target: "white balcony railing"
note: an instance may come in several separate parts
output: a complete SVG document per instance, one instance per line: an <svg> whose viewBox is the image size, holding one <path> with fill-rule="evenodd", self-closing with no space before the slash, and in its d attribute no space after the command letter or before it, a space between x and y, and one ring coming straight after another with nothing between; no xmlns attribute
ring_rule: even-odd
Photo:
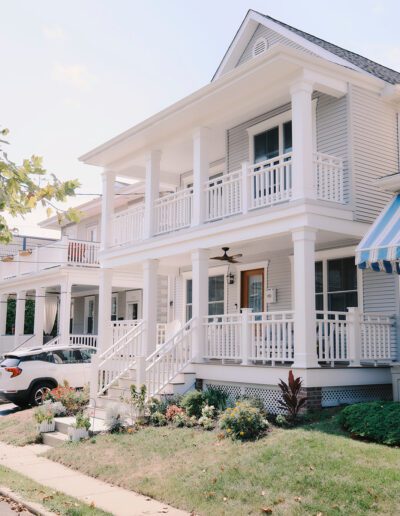
<svg viewBox="0 0 400 516"><path fill-rule="evenodd" d="M68 264L82 266L97 267L99 264L98 257L98 253L100 244L96 242L91 242L76 240L68 240Z"/></svg>
<svg viewBox="0 0 400 516"><path fill-rule="evenodd" d="M292 195L292 153L287 153L280 156L249 166L248 175L250 183L250 189L249 208L252 209L273 205L290 199Z"/></svg>
<svg viewBox="0 0 400 516"><path fill-rule="evenodd" d="M343 162L341 158L338 158L325 153L317 152L314 157L315 174L315 178L317 194L317 198L323 200L332 202L343 203L344 201L344 189L343 166Z"/></svg>
<svg viewBox="0 0 400 516"><path fill-rule="evenodd" d="M154 232L156 235L178 230L190 226L192 215L192 199L193 193L191 188L185 188L173 193L159 198L155 201L154 208L155 225Z"/></svg>
<svg viewBox="0 0 400 516"><path fill-rule="evenodd" d="M139 241L143 239L144 221L144 203L141 203L130 209L115 215L112 222L113 224L113 236L115 245L122 245Z"/></svg>
<svg viewBox="0 0 400 516"><path fill-rule="evenodd" d="M361 360L371 360L377 363L380 361L391 361L393 357L392 345L395 341L395 334L394 321L394 317L386 314L372 313L361 314L360 326L361 342Z"/></svg>
<svg viewBox="0 0 400 516"><path fill-rule="evenodd" d="M254 210L271 206L288 201L292 198L292 163L293 153L291 152L251 165L243 164L242 169L208 180L203 186L206 207L205 222L211 222L244 213L248 210ZM192 221L193 199L193 188L184 188L172 193L158 198L154 203L154 220L153 235L165 234L189 227ZM343 159L319 152L314 154L314 168L316 195L318 199L338 203L344 203ZM119 245L141 241L144 237L143 233L144 221L144 203L114 216L113 222L114 244Z"/></svg>
<svg viewBox="0 0 400 516"><path fill-rule="evenodd" d="M206 206L206 220L211 221L238 214L242 212L242 171L240 170L209 180L205 184Z"/></svg>

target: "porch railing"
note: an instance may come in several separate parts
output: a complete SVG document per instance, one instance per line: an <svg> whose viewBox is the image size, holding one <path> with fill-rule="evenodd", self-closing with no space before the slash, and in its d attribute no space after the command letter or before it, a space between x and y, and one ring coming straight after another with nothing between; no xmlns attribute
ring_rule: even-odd
<svg viewBox="0 0 400 516"><path fill-rule="evenodd" d="M98 254L100 244L96 242L92 242L76 240L68 240L68 264L80 266L91 267L99 267Z"/></svg>
<svg viewBox="0 0 400 516"><path fill-rule="evenodd" d="M192 201L193 193L191 188L185 188L176 192L159 198L155 201L154 206L155 227L154 231L156 235L178 230L190 226L192 215Z"/></svg>
<svg viewBox="0 0 400 516"><path fill-rule="evenodd" d="M230 314L224 315L208 316L204 318L205 334L205 358L209 359L238 360L242 358L241 345L241 331L242 319L241 314Z"/></svg>
<svg viewBox="0 0 400 516"><path fill-rule="evenodd" d="M89 334L71 334L69 338L70 345L74 345L87 346L95 348L97 347L97 335Z"/></svg>
<svg viewBox="0 0 400 516"><path fill-rule="evenodd" d="M343 160L334 156L325 153L317 152L314 156L315 177L317 194L318 199L334 202L343 203L344 201L344 188L343 165Z"/></svg>
<svg viewBox="0 0 400 516"><path fill-rule="evenodd" d="M176 333L145 360L145 381L147 389L147 395L150 397L160 394L165 387L190 363L192 356L192 335L194 320L191 319Z"/></svg>
<svg viewBox="0 0 400 516"><path fill-rule="evenodd" d="M290 199L292 195L292 153L286 153L275 158L263 161L249 166L248 173L248 177L250 184L249 209L253 209L273 205Z"/></svg>
<svg viewBox="0 0 400 516"><path fill-rule="evenodd" d="M143 239L144 221L144 203L141 203L126 211L124 211L115 215L112 222L113 226L113 237L115 246L139 241Z"/></svg>
<svg viewBox="0 0 400 516"><path fill-rule="evenodd" d="M95 358L98 365L98 385L97 394L101 395L116 383L130 368L134 366L137 358L143 355L143 339L144 325L143 321L135 321L136 324L130 327L125 327L126 332L118 339L113 341L113 344L104 352Z"/></svg>
<svg viewBox="0 0 400 516"><path fill-rule="evenodd" d="M142 322L140 321L142 320L124 320L120 321L113 321L111 322L113 343L114 343L120 339L128 332Z"/></svg>
<svg viewBox="0 0 400 516"><path fill-rule="evenodd" d="M361 342L361 360L371 360L377 363L380 361L388 361L392 360L393 356L392 346L395 341L394 317L386 314L372 313L361 314L360 326Z"/></svg>
<svg viewBox="0 0 400 516"><path fill-rule="evenodd" d="M329 363L333 366L335 362L345 361L349 361L348 342L348 330L349 326L348 319L348 312L320 311L316 311L316 329L317 351L318 361Z"/></svg>
<svg viewBox="0 0 400 516"><path fill-rule="evenodd" d="M238 214L242 212L242 171L240 170L209 180L205 184L206 206L206 220L211 221Z"/></svg>

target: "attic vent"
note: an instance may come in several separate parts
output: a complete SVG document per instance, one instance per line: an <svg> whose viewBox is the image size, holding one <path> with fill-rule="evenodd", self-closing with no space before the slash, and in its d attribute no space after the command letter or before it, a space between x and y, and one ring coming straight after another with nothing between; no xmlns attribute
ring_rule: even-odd
<svg viewBox="0 0 400 516"><path fill-rule="evenodd" d="M267 50L268 46L268 42L267 41L264 37L259 37L254 44L252 51L253 58L263 53Z"/></svg>

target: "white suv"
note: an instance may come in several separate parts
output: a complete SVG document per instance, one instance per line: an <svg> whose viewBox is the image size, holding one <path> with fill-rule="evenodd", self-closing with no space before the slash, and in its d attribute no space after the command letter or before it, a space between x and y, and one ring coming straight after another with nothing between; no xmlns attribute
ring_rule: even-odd
<svg viewBox="0 0 400 516"><path fill-rule="evenodd" d="M23 349L5 354L4 359L0 364L0 396L22 407L30 405L38 405L42 403L43 395L49 390L61 385L66 381L72 388L81 388L90 381L90 370L91 356L97 350L83 346L43 346L39 348Z"/></svg>

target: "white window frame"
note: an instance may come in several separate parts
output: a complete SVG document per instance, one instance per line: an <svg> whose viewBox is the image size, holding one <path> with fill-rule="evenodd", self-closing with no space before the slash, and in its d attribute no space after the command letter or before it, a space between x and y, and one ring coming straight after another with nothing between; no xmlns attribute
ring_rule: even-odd
<svg viewBox="0 0 400 516"><path fill-rule="evenodd" d="M228 272L228 266L219 266L208 269L208 278L210 277L224 275L224 314L226 313L227 305L227 283L226 276ZM182 321L186 321L187 294L187 279L193 279L193 275L192 271L186 271L181 273L183 280L183 302L182 317Z"/></svg>
<svg viewBox="0 0 400 516"><path fill-rule="evenodd" d="M292 120L292 110L291 108L286 111L247 128L246 130L248 134L249 142L249 162L254 165L254 137L258 134L262 133L276 126L279 126L279 155L283 155L283 124ZM313 113L312 120L313 128L312 126L313 136L313 151L317 152L317 141L316 120L317 104L318 98L312 99L312 109Z"/></svg>
<svg viewBox="0 0 400 516"><path fill-rule="evenodd" d="M115 302L116 310L115 317L116 315L115 321L118 321L118 293L114 293L113 295L112 293L112 300L114 299L116 300ZM111 309L113 306L113 301L112 301L111 305ZM111 317L113 314L114 313L111 313Z"/></svg>
<svg viewBox="0 0 400 516"><path fill-rule="evenodd" d="M323 301L324 307L328 307L328 273L327 264L328 260L331 260L343 258L355 257L355 252L356 248L350 245L349 247L325 250L315 252L315 262L322 261L323 267ZM363 275L361 269L357 268L357 295L358 307L360 311L364 311L363 302ZM291 283L292 287L291 291L292 301L292 310L295 310L294 299L294 271L293 254L289 258L291 262Z"/></svg>
<svg viewBox="0 0 400 516"><path fill-rule="evenodd" d="M92 296L86 296L84 299L84 333L87 334L88 328L87 321L89 314L89 305L90 301L93 301L93 333L91 334L95 334L95 328L96 308L95 297L94 295Z"/></svg>
<svg viewBox="0 0 400 516"><path fill-rule="evenodd" d="M91 224L86 227L86 235L87 241L98 242L98 224ZM95 235L96 240L90 240L90 232L93 231Z"/></svg>

